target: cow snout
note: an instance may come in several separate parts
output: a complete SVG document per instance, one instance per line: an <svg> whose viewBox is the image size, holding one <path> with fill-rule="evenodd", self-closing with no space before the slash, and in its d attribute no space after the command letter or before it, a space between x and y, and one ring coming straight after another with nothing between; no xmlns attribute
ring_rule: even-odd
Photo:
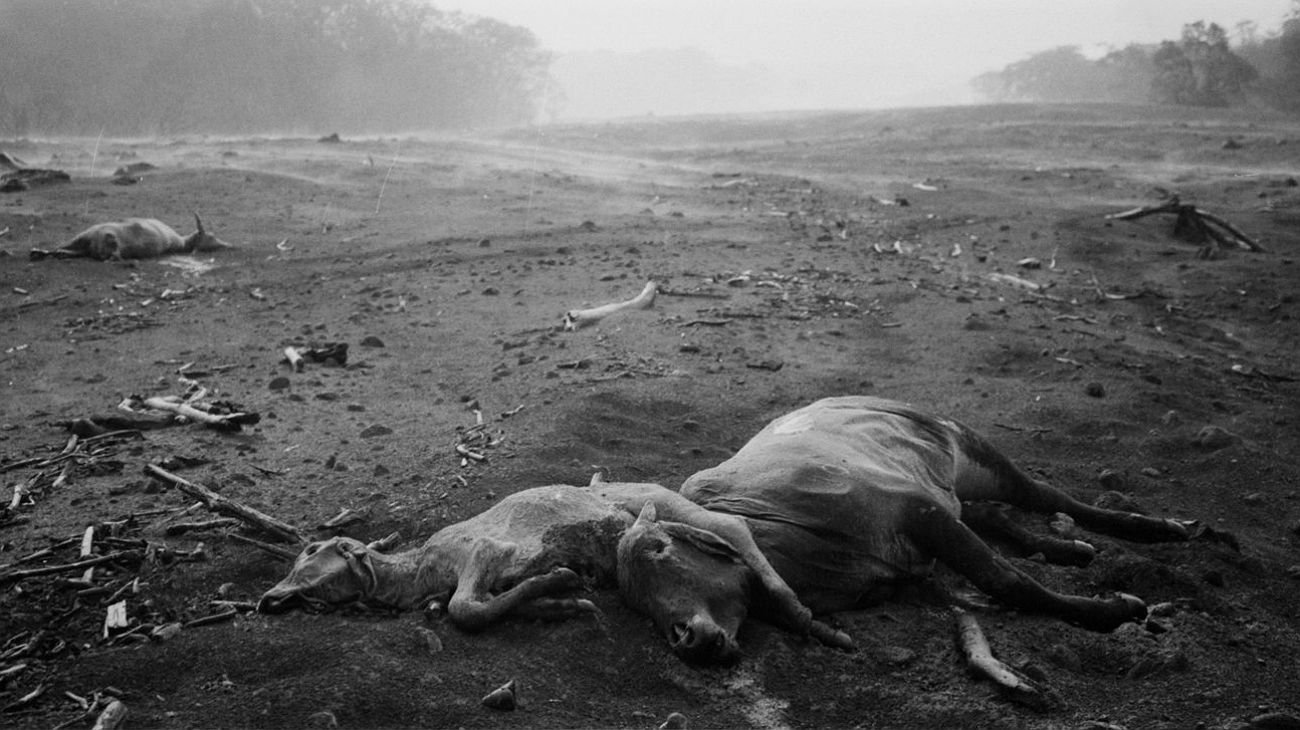
<svg viewBox="0 0 1300 730"><path fill-rule="evenodd" d="M257 605L257 612L267 614L276 614L285 613L296 608L301 608L313 611L316 607L299 592L290 587L276 586L263 594Z"/></svg>
<svg viewBox="0 0 1300 730"><path fill-rule="evenodd" d="M721 627L706 618L697 616L686 622L674 623L671 628L670 643L673 651L681 658L694 663L707 664L732 664L739 658L739 650L737 642Z"/></svg>

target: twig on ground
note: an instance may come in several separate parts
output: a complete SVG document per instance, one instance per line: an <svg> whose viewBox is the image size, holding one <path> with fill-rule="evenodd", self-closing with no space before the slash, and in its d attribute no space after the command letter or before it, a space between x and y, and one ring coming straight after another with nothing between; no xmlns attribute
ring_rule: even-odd
<svg viewBox="0 0 1300 730"><path fill-rule="evenodd" d="M955 618L959 647L969 669L974 673L993 682L1012 701L1037 709L1044 709L1050 704L1049 699L1041 689L994 657L984 634L974 616L963 609L954 607L952 611Z"/></svg>
<svg viewBox="0 0 1300 730"><path fill-rule="evenodd" d="M235 541L244 543L268 553L278 558L293 562L297 557L298 553L295 551L248 537L237 533L233 533L228 536Z"/></svg>
<svg viewBox="0 0 1300 730"><path fill-rule="evenodd" d="M65 572L72 572L115 561L138 561L143 559L143 552L139 550L126 550L84 559L72 563L11 571L0 574L0 585L5 585L33 577L37 577Z"/></svg>
<svg viewBox="0 0 1300 730"><path fill-rule="evenodd" d="M174 485L184 493L201 501L210 510L216 513L233 517L285 542L302 544L309 541L296 528L264 513L218 494L204 486L188 481L153 464L145 466L146 473L157 477Z"/></svg>

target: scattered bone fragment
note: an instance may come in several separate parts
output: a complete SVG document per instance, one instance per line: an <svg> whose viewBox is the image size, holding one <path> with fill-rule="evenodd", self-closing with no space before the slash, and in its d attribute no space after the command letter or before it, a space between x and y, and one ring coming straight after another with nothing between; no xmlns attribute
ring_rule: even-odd
<svg viewBox="0 0 1300 730"><path fill-rule="evenodd" d="M286 360L295 372L302 372L305 362L302 356L294 346L286 346L283 351Z"/></svg>
<svg viewBox="0 0 1300 730"><path fill-rule="evenodd" d="M109 605L106 610L103 628L103 637L107 639L120 630L125 630L129 625L129 621L126 608L126 601L123 600Z"/></svg>
<svg viewBox="0 0 1300 730"><path fill-rule="evenodd" d="M573 331L606 318L612 315L629 310L644 309L652 307L657 293L657 284L650 280L636 297L625 301L608 304L592 308L568 311L564 317L564 331Z"/></svg>
<svg viewBox="0 0 1300 730"><path fill-rule="evenodd" d="M1042 285L1024 278L1012 275L1000 273L991 273L986 277L991 281L1011 285L1031 291L1038 291L1043 289Z"/></svg>

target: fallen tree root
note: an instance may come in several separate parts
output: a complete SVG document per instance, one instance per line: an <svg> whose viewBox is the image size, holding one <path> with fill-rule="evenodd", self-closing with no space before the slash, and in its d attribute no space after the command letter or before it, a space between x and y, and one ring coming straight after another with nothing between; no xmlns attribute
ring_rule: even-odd
<svg viewBox="0 0 1300 730"><path fill-rule="evenodd" d="M174 485L184 493L199 500L211 511L217 514L233 517L270 535L283 542L303 544L309 542L296 528L264 513L218 494L202 485L191 482L150 463L145 468L146 473L161 479Z"/></svg>
<svg viewBox="0 0 1300 730"><path fill-rule="evenodd" d="M657 284L650 280L636 297L626 301L608 304L588 309L572 310L566 313L564 319L564 331L572 331L601 320L619 312L636 309L647 309L653 305L657 292Z"/></svg>
<svg viewBox="0 0 1300 730"><path fill-rule="evenodd" d="M1012 701L1035 710L1046 710L1054 704L1053 698L1045 691L994 657L986 638L975 617L961 608L953 607L959 648L971 672L994 683L1002 694Z"/></svg>
<svg viewBox="0 0 1300 730"><path fill-rule="evenodd" d="M1190 204L1183 204L1177 196L1172 196L1167 202L1153 206L1143 206L1118 213L1107 215L1106 219L1125 220L1135 220L1154 214L1172 214L1177 216L1173 235L1195 243L1215 242L1226 248L1244 248L1254 252L1265 252L1262 247L1239 229L1222 218Z"/></svg>

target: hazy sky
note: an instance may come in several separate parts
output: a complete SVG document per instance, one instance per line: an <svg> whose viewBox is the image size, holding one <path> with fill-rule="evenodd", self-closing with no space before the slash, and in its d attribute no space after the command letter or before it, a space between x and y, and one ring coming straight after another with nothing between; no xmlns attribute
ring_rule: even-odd
<svg viewBox="0 0 1300 730"><path fill-rule="evenodd" d="M805 107L892 106L970 101L968 79L1038 52L1063 45L1120 47L1130 43L1177 39L1184 24L1198 20L1217 22L1232 34L1242 20L1254 20L1262 30L1275 30L1297 0L429 0L439 8L489 16L532 29L545 47L560 53L605 49L621 53L697 46L721 62L736 65L761 64L783 79L781 100Z"/></svg>

